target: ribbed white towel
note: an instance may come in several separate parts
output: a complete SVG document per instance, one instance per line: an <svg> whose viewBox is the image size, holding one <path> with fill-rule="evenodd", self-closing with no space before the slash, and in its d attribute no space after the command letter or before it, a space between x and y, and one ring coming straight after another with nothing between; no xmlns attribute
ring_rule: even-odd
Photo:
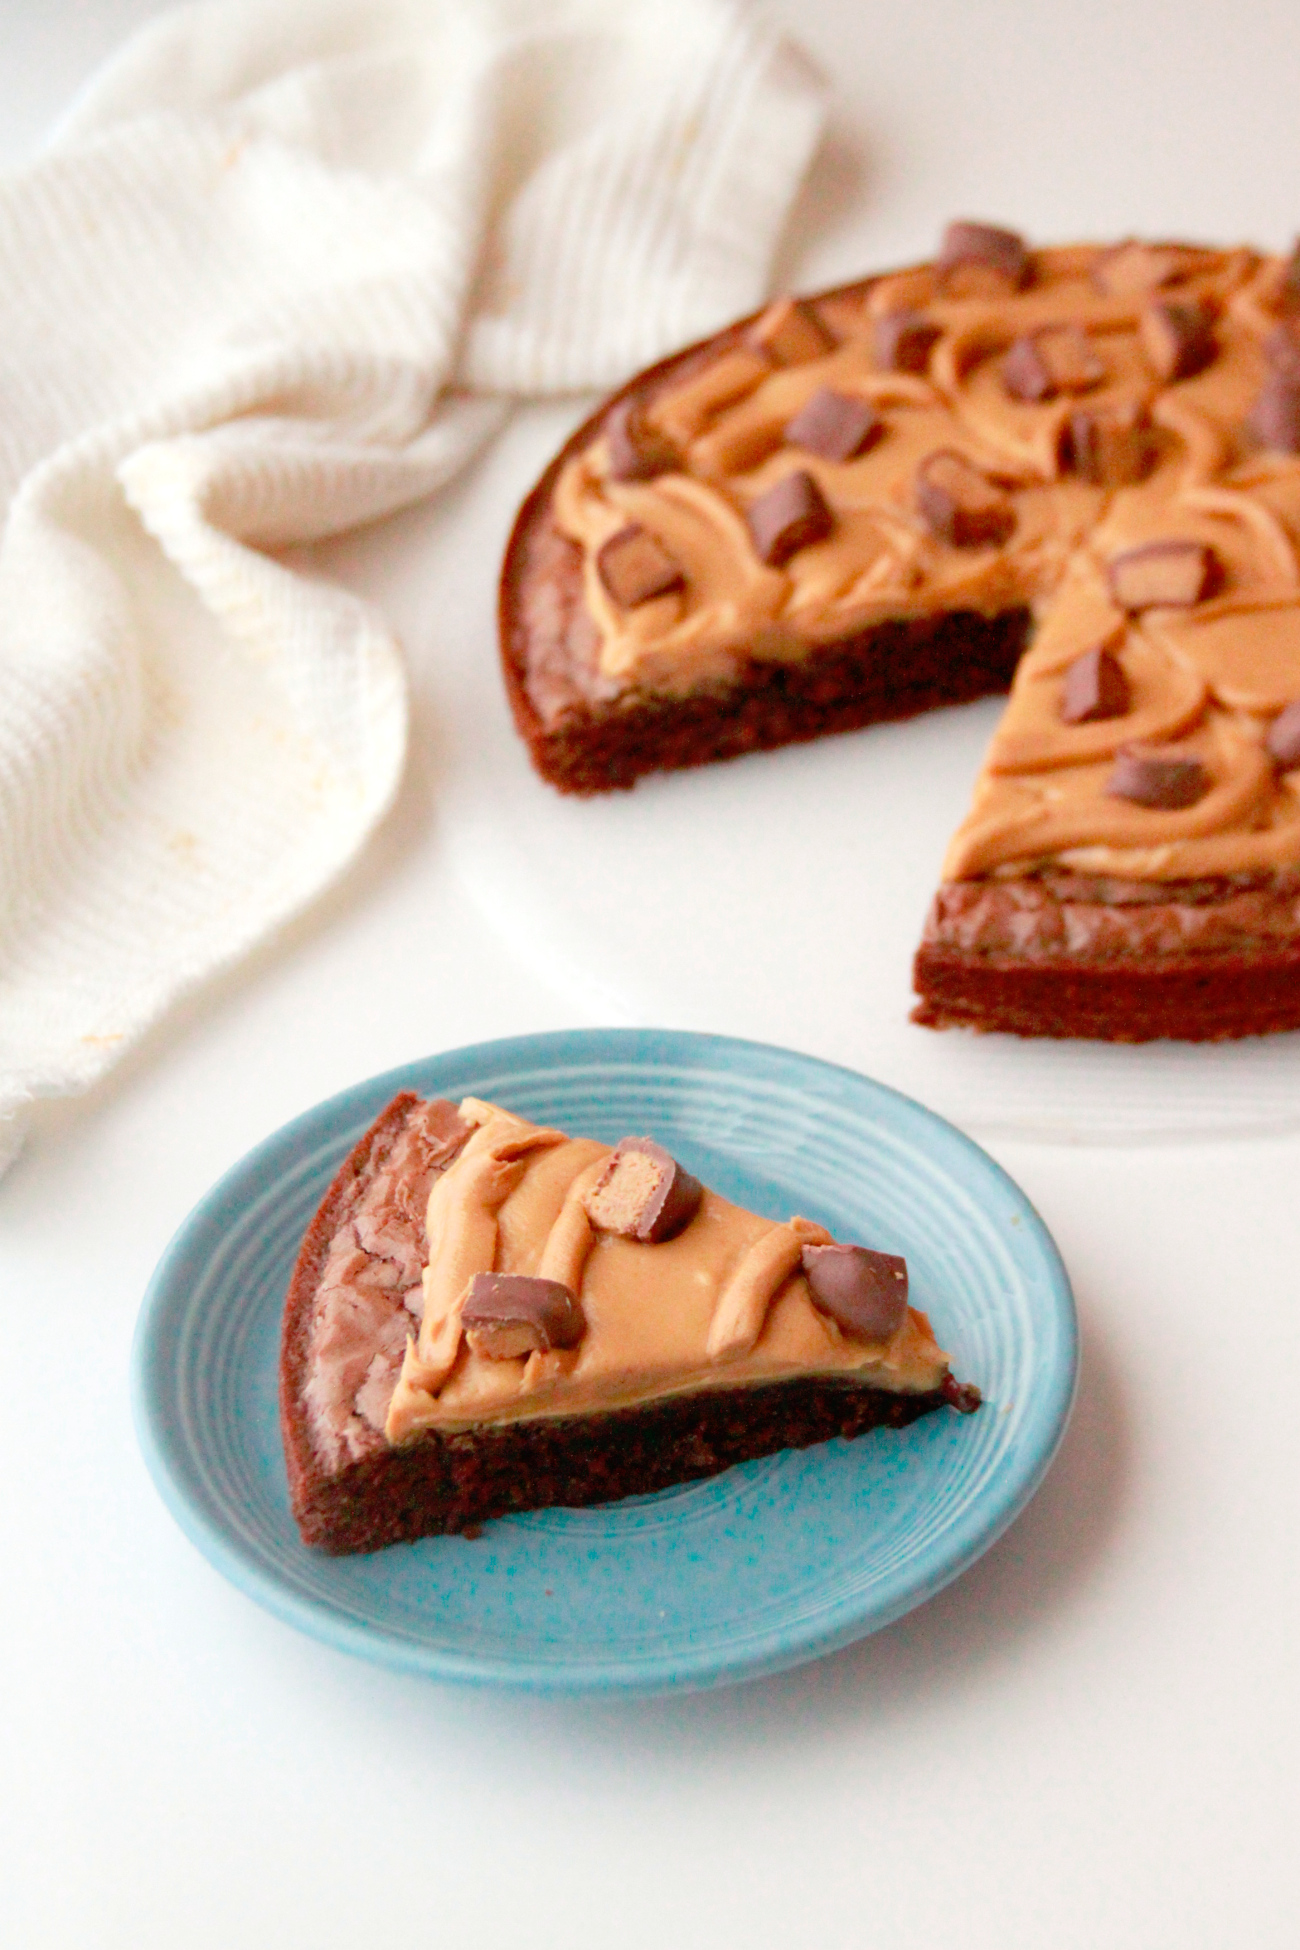
<svg viewBox="0 0 1300 1950"><path fill-rule="evenodd" d="M402 765L407 711L400 655L381 618L346 592L293 575L268 550L345 530L438 488L498 424L506 396L601 387L761 300L775 239L821 128L821 87L795 49L742 0L225 0L168 14L137 37L82 97L40 160L0 185L0 876L0 1161L17 1146L25 1104L88 1086L180 993L246 950L337 875L390 804Z"/></svg>

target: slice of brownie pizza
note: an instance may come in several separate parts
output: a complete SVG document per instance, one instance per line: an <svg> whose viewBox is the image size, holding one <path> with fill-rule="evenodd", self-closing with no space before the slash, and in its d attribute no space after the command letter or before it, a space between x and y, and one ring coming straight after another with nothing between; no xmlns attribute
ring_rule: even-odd
<svg viewBox="0 0 1300 1950"><path fill-rule="evenodd" d="M740 1209L701 1185L650 1138L629 1137L616 1147L569 1137L471 1097L458 1105L401 1094L370 1129L339 1172L304 1240L286 1302L281 1357L281 1413L292 1505L305 1541L340 1554L467 1528L512 1510L602 1502L715 1473L740 1460L882 1426L899 1427L937 1408L975 1409L979 1392L954 1380L925 1315L907 1306L907 1269L901 1257L835 1241L822 1226L796 1217L780 1224Z"/></svg>
<svg viewBox="0 0 1300 1950"><path fill-rule="evenodd" d="M1218 1038L1300 1026L1300 258L1169 243L1029 249L1013 232L957 222L935 262L769 309L637 377L573 435L520 511L500 591L502 651L512 710L539 772L564 792L628 787L639 776L901 716L1010 687L1010 701L948 855L915 969L920 1021L1065 1036Z"/></svg>

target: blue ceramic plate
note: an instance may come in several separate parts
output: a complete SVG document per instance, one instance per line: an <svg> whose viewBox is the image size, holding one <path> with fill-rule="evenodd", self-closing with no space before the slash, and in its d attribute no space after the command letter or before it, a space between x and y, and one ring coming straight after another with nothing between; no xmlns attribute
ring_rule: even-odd
<svg viewBox="0 0 1300 1950"><path fill-rule="evenodd" d="M428 1059L364 1083L309 1111L255 1149L202 1200L165 1253L145 1300L134 1349L133 1396L139 1438L157 1486L183 1529L220 1571L277 1615L324 1641L408 1672L547 1690L653 1692L720 1684L792 1666L882 1627L937 1592L986 1550L1034 1493L1063 1435L1076 1382L1077 1332L1069 1282L1051 1238L1023 1194L981 1149L920 1105L858 1075L781 1049L714 1036L661 1031L588 1030L493 1042ZM907 1256L913 1302L927 1311L959 1377L979 1384L987 1406L970 1418L942 1411L905 1429L779 1454L661 1494L588 1510L551 1509L496 1521L476 1540L435 1538L361 1557L331 1559L302 1547L290 1514L276 1415L280 1309L299 1241L336 1168L374 1116L401 1086L450 1097L479 1094L538 1120L609 1141L648 1130L720 1193L776 1219L798 1211L846 1237Z"/></svg>

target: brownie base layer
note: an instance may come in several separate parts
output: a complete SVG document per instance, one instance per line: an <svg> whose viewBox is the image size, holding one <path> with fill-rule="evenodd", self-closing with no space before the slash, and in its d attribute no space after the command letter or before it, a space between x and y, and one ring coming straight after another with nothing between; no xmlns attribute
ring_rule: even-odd
<svg viewBox="0 0 1300 1950"><path fill-rule="evenodd" d="M362 1136L337 1173L304 1238L287 1293L282 1326L279 1377L280 1423L292 1509L298 1520L315 1493L323 1470L313 1442L305 1398L310 1362L309 1331L313 1305L334 1238L348 1218L370 1175L381 1167L411 1113L421 1101L416 1092L400 1092Z"/></svg>
<svg viewBox="0 0 1300 1950"><path fill-rule="evenodd" d="M931 1028L962 1027L1036 1037L1079 1038L1134 1043L1163 1039L1200 1042L1219 1041L1300 1028L1300 947L1252 954L1188 955L1122 962L1046 957L1040 960L971 954L922 946L914 962L914 987L920 998L912 1020Z"/></svg>
<svg viewBox="0 0 1300 1950"><path fill-rule="evenodd" d="M539 773L564 793L585 795L630 787L644 774L688 768L928 712L933 708L1007 691L1027 639L1031 617L1025 609L988 617L969 611L890 623L826 645L796 663L747 662L733 683L683 694L635 693L605 707L572 708L549 727L532 708L517 669L508 680L516 723Z"/></svg>
<svg viewBox="0 0 1300 1950"><path fill-rule="evenodd" d="M405 1447L368 1457L331 1476L319 1471L300 1482L294 1505L304 1540L332 1554L363 1552L429 1535L461 1532L509 1512L549 1506L581 1507L657 1490L717 1473L737 1462L838 1437L854 1437L877 1427L899 1428L947 1404L966 1412L978 1406L978 1392L955 1383L923 1394L902 1395L851 1383L797 1380L752 1389L734 1389L663 1401L591 1417L542 1420L452 1434L428 1433Z"/></svg>

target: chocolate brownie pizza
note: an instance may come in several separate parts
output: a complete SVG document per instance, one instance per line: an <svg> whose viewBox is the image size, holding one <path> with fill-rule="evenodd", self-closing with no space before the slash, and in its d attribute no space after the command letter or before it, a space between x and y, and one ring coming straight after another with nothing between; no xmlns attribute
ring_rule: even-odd
<svg viewBox="0 0 1300 1950"><path fill-rule="evenodd" d="M292 1504L304 1541L341 1554L468 1528L514 1509L597 1503L717 1473L737 1461L882 1426L897 1427L945 1406L969 1413L980 1404L976 1388L955 1381L924 1314L908 1306L907 1266L900 1256L834 1240L822 1226L795 1216L781 1224L744 1211L703 1186L653 1140L633 1135L614 1147L564 1135L472 1097L458 1104L402 1093L366 1133L333 1182L301 1248L284 1313L280 1376L282 1424Z"/></svg>
<svg viewBox="0 0 1300 1950"><path fill-rule="evenodd" d="M915 965L919 1021L1063 1036L1210 1039L1300 1027L1300 257L1166 242L1033 249L1005 229L953 223L936 262L770 308L639 376L573 435L523 507L506 556L501 603L503 658L513 712L539 772L564 792L631 786L638 776L812 737L1010 688L1010 697L946 861Z"/></svg>

